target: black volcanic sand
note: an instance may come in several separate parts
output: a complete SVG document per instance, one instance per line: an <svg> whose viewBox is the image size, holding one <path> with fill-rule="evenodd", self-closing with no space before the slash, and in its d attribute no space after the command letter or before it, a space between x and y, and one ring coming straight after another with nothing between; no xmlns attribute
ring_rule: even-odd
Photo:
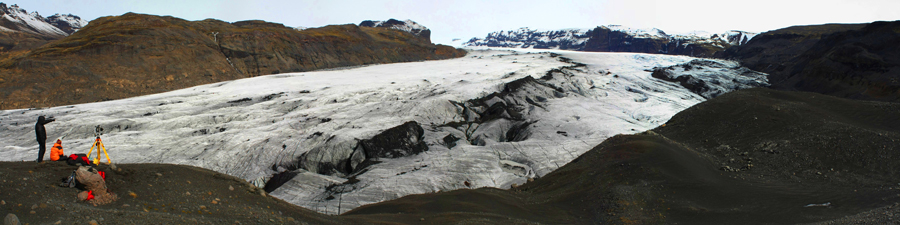
<svg viewBox="0 0 900 225"><path fill-rule="evenodd" d="M124 171L110 173L110 186L122 199L110 205L95 207L75 200L76 190L56 187L57 180L75 168L58 163L36 164L32 162L0 163L0 197L7 202L0 209L11 212L32 224L61 221L85 224L93 218L102 224L209 223L276 224L562 224L849 224L857 223L882 224L898 223L900 215L900 104L849 100L813 93L750 89L723 95L692 107L676 115L666 125L644 133L612 137L561 168L534 181L509 190L486 188L407 196L394 200L360 207L340 216L321 215L260 194L240 179L193 167L169 165L121 165ZM214 197L223 200L218 204L209 203ZM127 195L129 191L136 192L137 199ZM829 206L805 206L825 203ZM37 213L29 214L33 205Z"/></svg>

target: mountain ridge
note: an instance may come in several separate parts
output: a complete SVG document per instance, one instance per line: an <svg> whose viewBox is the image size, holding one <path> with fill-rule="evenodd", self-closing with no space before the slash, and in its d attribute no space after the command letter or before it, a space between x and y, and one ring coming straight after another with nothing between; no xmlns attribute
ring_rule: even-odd
<svg viewBox="0 0 900 225"><path fill-rule="evenodd" d="M437 45L404 31L394 29L362 27L354 25L336 25L298 30L280 24L261 21L241 21L230 23L212 19L197 21L189 21L173 17L128 13L123 15L98 18L72 35L0 60L0 103L1 109L54 106L122 98L156 93L215 82L262 75L379 63L403 62L460 57L464 55L464 51L441 45Z"/></svg>
<svg viewBox="0 0 900 225"><path fill-rule="evenodd" d="M473 38L462 44L466 46L502 47L570 50L579 51L624 52L653 53L709 57L732 46L744 44L754 37L756 33L732 30L726 32L713 34L698 32L683 34L668 34L659 29L634 29L618 25L609 25L607 26L600 26L590 29L566 29L542 31L525 27L515 30L490 32L485 38Z"/></svg>

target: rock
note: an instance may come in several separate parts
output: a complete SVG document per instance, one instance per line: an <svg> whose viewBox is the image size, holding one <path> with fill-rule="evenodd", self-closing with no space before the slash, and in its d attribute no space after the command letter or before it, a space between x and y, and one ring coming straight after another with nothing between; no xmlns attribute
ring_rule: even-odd
<svg viewBox="0 0 900 225"><path fill-rule="evenodd" d="M15 214L10 213L8 214L7 214L4 220L4 225L20 225L20 222L18 218Z"/></svg>
<svg viewBox="0 0 900 225"><path fill-rule="evenodd" d="M218 204L218 201L217 200L213 200L212 199L211 204Z"/></svg>
<svg viewBox="0 0 900 225"><path fill-rule="evenodd" d="M200 205L199 208L202 210L204 210L208 208L204 205Z"/></svg>
<svg viewBox="0 0 900 225"><path fill-rule="evenodd" d="M416 121L410 121L400 125L389 129L369 139L360 141L359 146L363 148L366 158L396 158L420 153L429 150L423 139L424 130Z"/></svg>
<svg viewBox="0 0 900 225"><path fill-rule="evenodd" d="M115 170L117 170L117 166L115 164L111 164L109 165L110 169Z"/></svg>
<svg viewBox="0 0 900 225"><path fill-rule="evenodd" d="M451 134L447 134L442 140L443 140L445 146L449 149L451 149L457 145L456 142L457 141L461 139Z"/></svg>
<svg viewBox="0 0 900 225"><path fill-rule="evenodd" d="M33 209L37 209L38 207L38 205L37 204L33 204L31 208L33 211Z"/></svg>
<svg viewBox="0 0 900 225"><path fill-rule="evenodd" d="M227 188L231 191L235 190L234 189L234 187L230 185L229 184L229 188Z"/></svg>
<svg viewBox="0 0 900 225"><path fill-rule="evenodd" d="M88 223L88 224L93 225L99 225L99 223L95 220L90 220Z"/></svg>
<svg viewBox="0 0 900 225"><path fill-rule="evenodd" d="M33 210L28 213L32 214L36 214L36 211Z"/></svg>
<svg viewBox="0 0 900 225"><path fill-rule="evenodd" d="M0 205L6 205L6 204L5 200L0 200Z"/></svg>
<svg viewBox="0 0 900 225"><path fill-rule="evenodd" d="M98 174L97 170L90 167L83 166L76 169L76 180L80 183L85 185L85 189L89 190L93 194L94 198L88 201L95 206L98 205L108 204L117 200L117 196L115 194L108 191L105 179ZM81 200L86 200L88 191L84 191L78 194L78 198Z"/></svg>

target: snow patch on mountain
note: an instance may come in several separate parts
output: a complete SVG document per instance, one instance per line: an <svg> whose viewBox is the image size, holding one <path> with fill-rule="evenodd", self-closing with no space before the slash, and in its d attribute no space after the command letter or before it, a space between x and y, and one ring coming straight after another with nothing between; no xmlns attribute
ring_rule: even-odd
<svg viewBox="0 0 900 225"><path fill-rule="evenodd" d="M42 17L38 12L33 12L29 13L25 10L16 5L7 6L6 4L0 3L0 20L6 20L0 26L4 27L3 31L16 31L29 33L52 37L63 37L73 33L89 23L77 16L69 14L65 15L57 14L47 18Z"/></svg>
<svg viewBox="0 0 900 225"><path fill-rule="evenodd" d="M54 15L47 18L46 22L62 30L68 34L72 34L72 33L76 32L88 24L88 21L84 20L77 16L70 14L60 14L58 13Z"/></svg>
<svg viewBox="0 0 900 225"><path fill-rule="evenodd" d="M360 23L359 26L364 27L385 27L393 29L401 30L418 36L426 38L430 40L430 29L420 24L408 19L403 21L401 21L394 19L390 19L386 21L367 20Z"/></svg>
<svg viewBox="0 0 900 225"><path fill-rule="evenodd" d="M653 70L692 62L696 57L625 53L599 53L563 51L539 52L500 50L471 50L466 57L447 60L376 65L335 70L270 75L205 85L164 93L112 101L49 108L0 111L0 155L10 161L34 161L37 153L33 129L37 116L54 116L56 121L46 125L50 142L61 136L67 153L86 153L93 143L95 125L104 128L103 141L114 163L170 163L197 166L232 175L265 186L277 184L271 195L297 205L325 213L340 214L362 205L389 200L408 195L480 187L508 188L541 177L567 163L614 134L640 132L661 125L676 113L707 99L677 83L652 77ZM422 143L427 149L419 153L373 156L370 144L390 132L405 136L413 144ZM724 77L743 76L741 72L726 67L714 69ZM672 70L673 76L684 76L703 69ZM725 65L730 61L703 59Z"/></svg>

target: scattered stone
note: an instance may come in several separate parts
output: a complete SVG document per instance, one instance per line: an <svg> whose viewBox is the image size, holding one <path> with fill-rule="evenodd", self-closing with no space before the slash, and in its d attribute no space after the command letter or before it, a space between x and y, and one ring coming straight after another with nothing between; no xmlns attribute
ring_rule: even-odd
<svg viewBox="0 0 900 225"><path fill-rule="evenodd" d="M88 222L90 225L99 225L99 224L96 220L92 220Z"/></svg>
<svg viewBox="0 0 900 225"><path fill-rule="evenodd" d="M156 175L159 177L164 176L160 173L156 173Z"/></svg>
<svg viewBox="0 0 900 225"><path fill-rule="evenodd" d="M128 204L123 204L122 207L130 207L130 205Z"/></svg>
<svg viewBox="0 0 900 225"><path fill-rule="evenodd" d="M7 214L4 220L4 225L20 225L20 222L18 218L15 214L10 213L8 214Z"/></svg>
<svg viewBox="0 0 900 225"><path fill-rule="evenodd" d="M722 166L724 167L720 167L720 171L721 170L728 172L737 172L741 170L738 169L733 167L727 166Z"/></svg>
<svg viewBox="0 0 900 225"><path fill-rule="evenodd" d="M28 213L32 214L36 214L36 211L33 210Z"/></svg>
<svg viewBox="0 0 900 225"><path fill-rule="evenodd" d="M0 205L6 205L6 204L5 200L0 200Z"/></svg>
<svg viewBox="0 0 900 225"><path fill-rule="evenodd" d="M37 204L33 204L31 208L33 211L33 209L37 209L38 207L38 205Z"/></svg>
<svg viewBox="0 0 900 225"><path fill-rule="evenodd" d="M229 186L229 190L232 191L234 190L234 187L230 185Z"/></svg>
<svg viewBox="0 0 900 225"><path fill-rule="evenodd" d="M113 170L117 170L117 166L114 164L110 164L109 167Z"/></svg>
<svg viewBox="0 0 900 225"><path fill-rule="evenodd" d="M62 222L63 221L59 220L58 221L53 224L61 224Z"/></svg>
<svg viewBox="0 0 900 225"><path fill-rule="evenodd" d="M133 192L129 191L128 195L132 196L133 198L137 198L137 194Z"/></svg>
<svg viewBox="0 0 900 225"><path fill-rule="evenodd" d="M214 200L210 203L213 204L218 204L218 201L216 200Z"/></svg>
<svg viewBox="0 0 900 225"><path fill-rule="evenodd" d="M202 210L204 210L208 208L204 205L200 205L199 208Z"/></svg>
<svg viewBox="0 0 900 225"><path fill-rule="evenodd" d="M190 192L186 192L186 194L185 195L189 196L192 194Z"/></svg>
<svg viewBox="0 0 900 225"><path fill-rule="evenodd" d="M49 206L44 203L42 203L37 207L42 208L46 208Z"/></svg>

